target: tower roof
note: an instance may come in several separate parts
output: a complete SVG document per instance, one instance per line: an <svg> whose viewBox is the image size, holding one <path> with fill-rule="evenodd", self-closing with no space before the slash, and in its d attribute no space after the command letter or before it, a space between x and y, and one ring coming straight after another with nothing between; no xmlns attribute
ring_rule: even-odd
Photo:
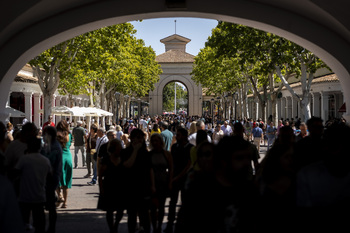
<svg viewBox="0 0 350 233"><path fill-rule="evenodd" d="M187 38L177 34L173 34L173 35L166 37L159 41L165 45L165 50L166 52L170 50L180 50L184 52L186 52L186 44L190 42L191 40Z"/></svg>
<svg viewBox="0 0 350 233"><path fill-rule="evenodd" d="M166 52L157 56L156 59L157 62L162 63L193 63L194 61L194 56L181 50L170 50Z"/></svg>

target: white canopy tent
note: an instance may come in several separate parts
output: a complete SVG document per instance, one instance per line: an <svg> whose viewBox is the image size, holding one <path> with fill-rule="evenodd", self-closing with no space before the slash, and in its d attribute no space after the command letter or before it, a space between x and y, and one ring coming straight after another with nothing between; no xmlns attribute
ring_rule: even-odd
<svg viewBox="0 0 350 233"><path fill-rule="evenodd" d="M78 110L83 112L85 116L94 116L98 117L109 116L113 116L113 113L111 113L102 109L97 108L93 107L74 107L71 109L78 109Z"/></svg>
<svg viewBox="0 0 350 233"><path fill-rule="evenodd" d="M70 108L66 106L56 106L51 108L51 112L53 115L60 116L67 116L76 118L77 117L86 117L88 128L90 128L91 121L91 117L97 117L97 122L95 123L99 124L99 117L113 116L113 113L97 108L93 107L79 107L75 106L71 108ZM40 113L43 113L43 110L41 108Z"/></svg>
<svg viewBox="0 0 350 233"><path fill-rule="evenodd" d="M100 124L99 119L99 117L103 117L103 128L104 126L104 118L108 116L113 116L113 113L111 113L102 109L97 108L93 107L72 107L73 111L79 111L83 113L86 118L87 116L87 122L88 128L90 128L91 122L91 117L97 117L97 125L99 125Z"/></svg>

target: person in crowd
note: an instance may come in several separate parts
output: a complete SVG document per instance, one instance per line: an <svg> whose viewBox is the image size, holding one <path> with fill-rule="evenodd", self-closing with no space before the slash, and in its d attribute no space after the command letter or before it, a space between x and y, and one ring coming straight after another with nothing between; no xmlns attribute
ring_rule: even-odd
<svg viewBox="0 0 350 233"><path fill-rule="evenodd" d="M102 144L101 142L101 145L98 151L97 156L97 175L99 176L100 173L99 173L101 166L101 161L102 161L104 157L108 157L108 142L112 140L117 138L117 132L113 129L109 129L106 134L107 138L107 142Z"/></svg>
<svg viewBox="0 0 350 233"><path fill-rule="evenodd" d="M197 158L198 170L197 174L204 175L212 174L213 170L213 162L215 150L215 148L214 144L204 140L204 141L198 144L199 145L197 148ZM196 173L196 170L193 171Z"/></svg>
<svg viewBox="0 0 350 233"><path fill-rule="evenodd" d="M103 128L99 128L97 131L97 137L95 151L96 151L93 155L94 165L92 181L86 183L89 185L96 185L98 176L99 158L100 149L102 145L108 143L108 138L106 134L105 135L105 131Z"/></svg>
<svg viewBox="0 0 350 233"><path fill-rule="evenodd" d="M56 128L51 126L46 126L43 133L44 145L41 151L41 154L48 158L51 164L52 172L47 178L46 193L46 202L45 206L49 213L49 224L48 228L47 233L54 233L56 229L56 225L57 215L55 201L56 203L56 197L55 192L59 186L59 182L62 171L62 150L61 146L57 140L57 132Z"/></svg>
<svg viewBox="0 0 350 233"><path fill-rule="evenodd" d="M196 132L188 136L188 140L191 144L195 146L196 145L196 141L197 131L200 130L205 130L205 123L202 121L200 120L196 122ZM207 139L210 143L211 141L211 139L209 135L207 135Z"/></svg>
<svg viewBox="0 0 350 233"><path fill-rule="evenodd" d="M5 136L7 132L6 128L3 122L0 121L0 175L5 175L5 157L4 152L5 152L7 147L7 143L5 139Z"/></svg>
<svg viewBox="0 0 350 233"><path fill-rule="evenodd" d="M296 165L298 170L307 165L317 161L320 161L323 155L322 142L323 133L324 129L323 120L318 117L311 117L307 122L307 127L309 131L309 135L298 141L296 145Z"/></svg>
<svg viewBox="0 0 350 233"><path fill-rule="evenodd" d="M116 130L116 134L117 140L118 138L121 142L122 143L122 147L125 148L125 144L123 140L122 141L123 137L124 134L120 125L117 125L115 129Z"/></svg>
<svg viewBox="0 0 350 233"><path fill-rule="evenodd" d="M247 140L251 142L252 140L252 126L249 118L245 123L244 126L244 132L247 139Z"/></svg>
<svg viewBox="0 0 350 233"><path fill-rule="evenodd" d="M224 134L222 130L221 131L221 126L222 125L218 124L215 127L215 129L213 133L212 138L214 144L218 144L219 141L223 138Z"/></svg>
<svg viewBox="0 0 350 233"><path fill-rule="evenodd" d="M142 129L144 131L148 130L147 129L148 123L144 116L141 116L139 123L140 129Z"/></svg>
<svg viewBox="0 0 350 233"><path fill-rule="evenodd" d="M125 134L129 134L129 128L130 126L129 121L125 121L124 125L123 126L123 133Z"/></svg>
<svg viewBox="0 0 350 233"><path fill-rule="evenodd" d="M13 141L14 140L13 135L14 127L13 129L13 124L10 122L9 121L6 125L7 132L5 136L5 138L8 142L9 143Z"/></svg>
<svg viewBox="0 0 350 233"><path fill-rule="evenodd" d="M161 131L158 124L156 123L152 125L154 126L153 127L150 133L151 137L154 133L156 133L160 134L161 132Z"/></svg>
<svg viewBox="0 0 350 233"><path fill-rule="evenodd" d="M268 139L266 133L266 132L268 125L267 123L261 122L259 125L259 126L263 131L263 146L266 146L268 141Z"/></svg>
<svg viewBox="0 0 350 233"><path fill-rule="evenodd" d="M99 172L99 185L100 195L99 199L98 208L106 211L106 218L110 233L117 233L118 231L119 224L123 216L124 211L126 208L125 200L127 199L125 188L126 186L124 177L125 175L125 168L121 157L122 145L120 140L115 138L103 145L108 145L107 148L108 155L103 157L101 160L101 164ZM114 214L115 210L117 212L114 219Z"/></svg>
<svg viewBox="0 0 350 233"><path fill-rule="evenodd" d="M46 126L50 126L55 127L55 123L51 120L53 120L53 116L51 114L50 116L49 114L48 119L43 125L42 128L43 130Z"/></svg>
<svg viewBox="0 0 350 233"><path fill-rule="evenodd" d="M86 178L92 178L92 169L95 169L95 161L93 158L94 153L96 152L95 147L96 149L97 133L97 125L93 124L90 127L90 131L87 137L86 144L86 156L87 174L83 177Z"/></svg>
<svg viewBox="0 0 350 233"><path fill-rule="evenodd" d="M223 130L224 136L228 136L232 135L233 131L232 132L232 128L229 124L229 121L228 120L224 121L224 123L221 127L222 132Z"/></svg>
<svg viewBox="0 0 350 233"><path fill-rule="evenodd" d="M296 136L296 142L297 142L309 135L307 128L307 126L305 122L301 122L299 126L299 132Z"/></svg>
<svg viewBox="0 0 350 233"><path fill-rule="evenodd" d="M169 129L168 130L169 126L168 122L164 121L162 121L161 126L162 131L160 135L162 136L164 142L164 146L165 150L170 151L172 145L173 139L173 134Z"/></svg>
<svg viewBox="0 0 350 233"><path fill-rule="evenodd" d="M129 136L128 134L123 134L121 139L123 143L123 149L124 149L129 146L130 143Z"/></svg>
<svg viewBox="0 0 350 233"><path fill-rule="evenodd" d="M128 128L128 134L130 135L132 131L133 130L137 128L133 122L131 122Z"/></svg>
<svg viewBox="0 0 350 233"><path fill-rule="evenodd" d="M210 138L212 139L212 136L214 132L214 129L211 123L207 123L209 124L206 124L206 131Z"/></svg>
<svg viewBox="0 0 350 233"><path fill-rule="evenodd" d="M129 232L135 232L137 220L137 214L138 214L141 226L146 233L150 233L150 215L149 215L151 200L151 195L155 192L154 181L154 173L152 167L150 158L146 146L144 132L140 129L134 129L130 135L130 145L123 150L122 153L123 164L126 169L126 173L125 178L126 182L127 198L128 226Z"/></svg>
<svg viewBox="0 0 350 233"><path fill-rule="evenodd" d="M266 130L267 144L267 149L268 151L273 144L275 140L276 136L277 129L276 128L274 125L273 121L271 121Z"/></svg>
<svg viewBox="0 0 350 233"><path fill-rule="evenodd" d="M189 128L189 135L191 135L195 133L196 133L197 129L196 124L198 122L194 121L191 121Z"/></svg>
<svg viewBox="0 0 350 233"><path fill-rule="evenodd" d="M350 160L348 144L350 140L350 127L344 124L335 123L328 127L324 132L320 147L324 152L321 159L317 159L307 165L301 167L297 174L297 201L299 221L301 226L307 231L320 232L341 232L348 227L348 216L347 211L350 206L350 188L349 184L350 176L350 168L349 166ZM315 129L320 133L322 129L319 119L313 119L314 122L308 123L311 137L315 136Z"/></svg>
<svg viewBox="0 0 350 233"><path fill-rule="evenodd" d="M262 128L259 127L259 124L256 124L252 131L252 134L254 138L254 144L255 144L257 148L259 153L260 153L260 145L263 141L263 137L264 137Z"/></svg>
<svg viewBox="0 0 350 233"><path fill-rule="evenodd" d="M196 140L196 146L193 146L190 151L191 167L192 170L198 171L200 169L198 164L197 151L198 146L203 142L208 141L207 133L203 130L199 130L195 133L197 133Z"/></svg>
<svg viewBox="0 0 350 233"><path fill-rule="evenodd" d="M285 126L281 128L279 133L279 137L275 140L274 144L281 144L289 147L291 146L295 146L295 135L293 129L289 126ZM296 164L296 161L295 162Z"/></svg>
<svg viewBox="0 0 350 233"><path fill-rule="evenodd" d="M176 206L178 201L180 190L181 192L181 200L183 200L183 190L185 183L187 174L191 166L190 151L193 146L188 140L188 132L185 128L181 128L177 130L176 137L176 143L172 145L171 150L172 157L174 170L172 184L172 190L170 190L170 198L168 218L168 222L166 227L165 232L172 233L174 229L174 224L176 217Z"/></svg>
<svg viewBox="0 0 350 233"><path fill-rule="evenodd" d="M216 147L215 153L213 157L214 161L214 167L212 175L204 176L199 176L187 185L185 200L180 208L177 221L175 227L175 233L200 232L256 232L259 227L256 223L258 217L255 210L257 204L259 199L258 191L252 180L249 178L251 159L251 154L250 143L239 137L233 136L229 136L223 138Z"/></svg>
<svg viewBox="0 0 350 233"><path fill-rule="evenodd" d="M173 170L172 157L170 152L164 149L164 142L160 134L156 133L151 135L150 142L151 149L150 151L151 163L154 174L154 180L155 192L152 196L151 213L151 218L153 230L154 233L161 233L162 229L163 220L165 211L165 202L169 192L172 188Z"/></svg>
<svg viewBox="0 0 350 233"><path fill-rule="evenodd" d="M87 140L87 137L84 129L82 126L82 121L77 121L77 126L73 128L72 132L74 143L74 168L77 168L78 166L78 154L80 150L82 157L82 166L85 167L86 165L85 149L85 145Z"/></svg>
<svg viewBox="0 0 350 233"><path fill-rule="evenodd" d="M70 151L71 144L73 139L71 134L69 130L69 126L65 120L61 120L57 125L56 127L57 131L57 139L59 142L61 146L63 151L62 156L62 172L60 177L59 188L57 189L58 201L56 205L59 206L62 201L61 209L62 208L67 208L68 188L69 190L72 186L73 167L72 160L72 155Z"/></svg>
<svg viewBox="0 0 350 233"><path fill-rule="evenodd" d="M276 136L278 137L279 136L279 132L280 130L284 125L283 126L283 121L281 118L278 122Z"/></svg>
<svg viewBox="0 0 350 233"><path fill-rule="evenodd" d="M252 157L251 156L251 161L254 166L255 167L250 167L250 172L252 180L257 170L259 169L260 165L259 161L260 157L259 153L256 146L249 141L248 141L250 144L251 153ZM244 139L244 127L241 122L236 122L234 125L233 135L240 138Z"/></svg>
<svg viewBox="0 0 350 233"><path fill-rule="evenodd" d="M30 137L27 142L27 150L25 156L21 157L15 167L19 171L20 177L19 202L23 220L25 223L29 223L30 215L33 219L33 225L36 233L45 233L45 216L44 207L46 200L46 196L45 187L48 176L52 173L51 169L51 165L49 159L40 154L41 147L42 143L41 139L34 137Z"/></svg>
<svg viewBox="0 0 350 233"><path fill-rule="evenodd" d="M255 181L260 193L260 199L258 207L259 223L260 229L265 232L280 232L282 228L284 232L297 232L294 222L296 220L295 216L297 215L296 208L296 173L294 165L294 145L278 144L274 144L260 163L260 168L258 169Z"/></svg>
<svg viewBox="0 0 350 233"><path fill-rule="evenodd" d="M19 138L11 142L8 146L5 153L5 167L7 174L7 175L10 180L14 185L16 193L18 194L19 188L19 181L17 178L14 168L20 158L25 155L25 150L27 149L28 141L28 140L37 136L37 128L35 124L30 122L27 122L26 124L22 126L22 128L20 132Z"/></svg>
<svg viewBox="0 0 350 233"><path fill-rule="evenodd" d="M26 232L22 218L21 213L16 195L13 186L6 176L0 173L0 187L1 185L0 194L0 233L24 233ZM0 123L4 126L5 130L5 126L1 121Z"/></svg>

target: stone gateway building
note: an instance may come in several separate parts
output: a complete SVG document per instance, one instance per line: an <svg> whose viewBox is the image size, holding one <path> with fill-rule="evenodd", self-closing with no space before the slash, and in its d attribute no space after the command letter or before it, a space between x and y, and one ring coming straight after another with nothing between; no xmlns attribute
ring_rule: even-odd
<svg viewBox="0 0 350 233"><path fill-rule="evenodd" d="M197 85L191 78L192 69L194 61L194 56L186 52L186 44L192 40L176 34L170 36L160 40L165 46L165 53L161 54L156 57L156 61L161 65L163 72L160 76L160 80L155 86L154 90L149 92L149 102L150 104L149 115L159 115L163 113L163 90L166 85L171 82L179 82L186 86L188 93L188 115L195 115L202 116L202 87Z"/></svg>

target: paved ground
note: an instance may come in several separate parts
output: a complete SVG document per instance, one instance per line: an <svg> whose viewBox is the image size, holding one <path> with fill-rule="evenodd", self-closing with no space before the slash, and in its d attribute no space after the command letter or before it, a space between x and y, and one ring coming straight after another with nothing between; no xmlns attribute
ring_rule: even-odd
<svg viewBox="0 0 350 233"><path fill-rule="evenodd" d="M105 212L96 209L99 192L97 185L93 186L88 185L87 182L91 180L90 178L83 178L87 172L86 168L81 168L81 157L79 153L79 167L77 169L73 169L73 183L72 187L69 191L68 195L67 208L65 209L58 207L57 209L58 215L56 233L78 233L82 232L87 233L93 233L100 232L98 233L108 232L108 228L105 219ZM121 233L127 232L127 216L125 212L118 231ZM264 157L266 151L266 147L261 147L261 157ZM163 226L164 228L166 224L166 218L165 216ZM72 150L72 155L74 155L74 151ZM167 208L166 210L166 216L167 214Z"/></svg>

